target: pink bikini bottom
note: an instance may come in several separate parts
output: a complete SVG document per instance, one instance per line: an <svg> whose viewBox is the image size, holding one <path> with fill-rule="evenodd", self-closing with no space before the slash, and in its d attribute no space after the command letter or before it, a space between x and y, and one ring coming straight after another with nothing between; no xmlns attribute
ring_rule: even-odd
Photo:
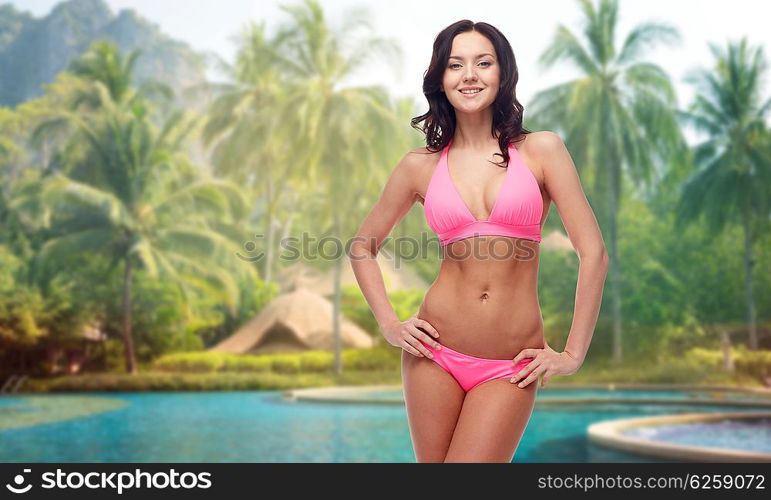
<svg viewBox="0 0 771 500"><path fill-rule="evenodd" d="M509 359L500 359L480 358L458 352L443 345L438 350L422 341L420 341L434 356L433 361L437 362L443 369L453 376L463 389L467 392L480 384L489 380L512 377L533 360L533 358L524 358L515 364Z"/></svg>

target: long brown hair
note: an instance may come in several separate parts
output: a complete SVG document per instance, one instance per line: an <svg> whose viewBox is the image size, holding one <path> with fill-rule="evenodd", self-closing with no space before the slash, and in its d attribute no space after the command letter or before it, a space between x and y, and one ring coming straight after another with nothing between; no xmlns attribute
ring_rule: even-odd
<svg viewBox="0 0 771 500"><path fill-rule="evenodd" d="M450 54L454 37L461 33L471 31L478 32L490 40L494 47L500 67L500 88L493 104L493 117L491 134L495 136L497 131L498 140L502 153L495 154L503 156L503 167L509 162L508 146L511 141L532 132L522 127L524 108L516 97L516 86L518 79L518 71L512 47L504 35L492 25L482 22L475 23L469 20L461 20L443 29L434 40L432 57L429 66L424 76L423 91L429 105L429 112L411 119L411 126L423 132L426 136L427 149L431 152L441 151L454 135L456 123L455 111L441 88L444 73ZM424 121L422 126L417 125Z"/></svg>

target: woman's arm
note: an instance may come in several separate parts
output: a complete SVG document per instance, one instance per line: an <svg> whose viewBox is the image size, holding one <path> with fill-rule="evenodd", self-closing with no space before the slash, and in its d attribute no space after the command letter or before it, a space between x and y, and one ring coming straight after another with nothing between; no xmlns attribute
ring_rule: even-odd
<svg viewBox="0 0 771 500"><path fill-rule="evenodd" d="M545 131L534 134L534 148L544 176L545 187L556 206L568 235L580 260L573 319L569 335L564 350L567 354L583 363L595 328L600 309L605 278L609 264L609 257L597 221L584 193L573 161L561 138L553 132Z"/></svg>
<svg viewBox="0 0 771 500"><path fill-rule="evenodd" d="M402 347L413 355L423 355L431 357L431 353L416 340L420 339L438 348L435 341L417 328L422 328L437 338L439 333L426 321L416 318L411 318L403 323L398 318L387 296L382 274L376 259L377 254L385 239L396 225L410 209L418 197L418 191L415 183L421 166L420 153L408 152L393 170L379 199L362 223L350 248L349 258L356 278L364 296L376 319L381 331L389 342Z"/></svg>

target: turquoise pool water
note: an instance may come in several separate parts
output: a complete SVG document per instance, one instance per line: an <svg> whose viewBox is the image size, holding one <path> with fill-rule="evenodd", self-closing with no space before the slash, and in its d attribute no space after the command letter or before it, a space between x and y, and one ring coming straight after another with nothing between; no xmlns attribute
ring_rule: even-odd
<svg viewBox="0 0 771 500"><path fill-rule="evenodd" d="M717 448L739 449L765 453L771 453L771 419L763 418L755 419L727 419L716 421L671 424L631 429L624 431L624 435L684 445L701 446L707 446Z"/></svg>
<svg viewBox="0 0 771 500"><path fill-rule="evenodd" d="M127 405L100 413L74 419L0 431L0 461L7 462L414 462L405 410L402 405L359 404L333 404L285 401L279 392L264 392L134 393L94 393L87 396L119 399ZM513 462L658 462L598 447L589 443L585 431L588 425L597 421L639 416L710 411L758 411L752 408L734 406L670 405L605 403L588 405L546 405L535 409ZM23 397L0 397L0 413L23 404Z"/></svg>

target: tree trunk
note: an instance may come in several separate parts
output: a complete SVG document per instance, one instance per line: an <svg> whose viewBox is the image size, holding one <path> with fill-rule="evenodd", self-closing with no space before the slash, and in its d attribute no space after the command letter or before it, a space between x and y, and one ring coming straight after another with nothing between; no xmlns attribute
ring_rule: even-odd
<svg viewBox="0 0 771 500"><path fill-rule="evenodd" d="M749 328L749 348L754 351L758 349L757 324L756 312L754 303L753 282L753 269L754 265L753 256L753 237L749 215L745 212L743 219L744 239L744 257L745 279L745 294L747 306L747 320Z"/></svg>
<svg viewBox="0 0 771 500"><path fill-rule="evenodd" d="M291 235L291 231L296 214L290 213L285 221L284 221L279 225L282 229L278 243L277 247L281 248L281 241L285 241Z"/></svg>
<svg viewBox="0 0 771 500"><path fill-rule="evenodd" d="M612 319L613 343L612 364L618 367L623 361L623 351L621 293L621 285L620 258L618 244L618 225L617 227L620 190L620 170L618 155L611 155L612 160L609 170L609 211L608 215L610 247L609 253L610 257Z"/></svg>
<svg viewBox="0 0 771 500"><path fill-rule="evenodd" d="M272 273L274 249L274 243L273 238L274 230L273 226L274 222L274 209L273 196L274 198L272 176L268 169L266 172L267 186L267 200L266 223L265 261L264 266L263 278L266 283L272 281Z"/></svg>
<svg viewBox="0 0 771 500"><path fill-rule="evenodd" d="M341 285L342 263L345 255L343 254L336 259L334 269L334 287L333 310L333 324L334 346L335 358L334 356L335 368L335 374L342 374L341 337L341 326L340 322L341 310ZM335 213L335 229L334 234L341 234L340 227L339 214Z"/></svg>
<svg viewBox="0 0 771 500"><path fill-rule="evenodd" d="M621 306L621 278L619 256L617 241L617 236L612 228L611 233L610 265L611 275L611 284L612 292L611 296L612 308L613 351L613 365L620 365L623 361L622 311ZM610 225L615 227L615 220ZM615 215L610 218L615 219Z"/></svg>
<svg viewBox="0 0 771 500"><path fill-rule="evenodd" d="M136 373L136 363L131 328L131 285L132 273L131 258L126 255L125 262L124 282L123 291L123 319L122 332L124 343L124 348L126 367L127 373L132 374Z"/></svg>

